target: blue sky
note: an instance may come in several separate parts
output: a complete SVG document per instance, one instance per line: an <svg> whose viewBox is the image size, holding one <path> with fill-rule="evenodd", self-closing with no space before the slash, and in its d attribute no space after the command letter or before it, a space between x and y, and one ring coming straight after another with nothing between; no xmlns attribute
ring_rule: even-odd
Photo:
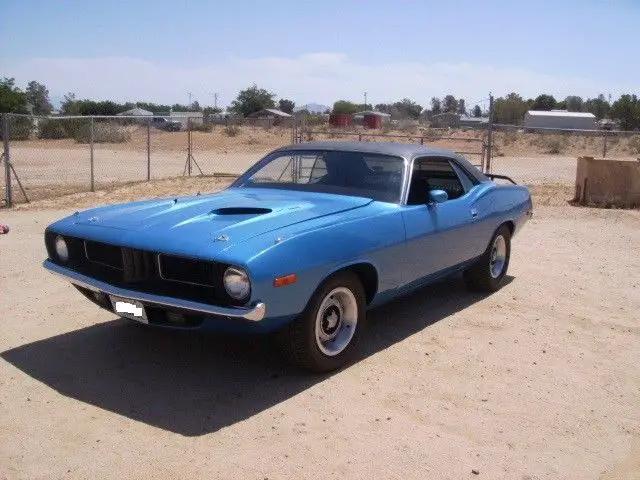
<svg viewBox="0 0 640 480"><path fill-rule="evenodd" d="M515 90L526 97L548 92L560 98L572 93L588 97L603 93L616 97L625 91L639 93L640 63L637 52L640 0L598 1L594 0L534 1L355 1L224 1L185 0L123 1L67 0L63 2L23 0L3 3L0 19L0 76L15 77L20 86L33 79L46 83L54 98L70 91L83 98L187 103L189 93L202 104L213 104L213 91L219 93L219 104L227 105L243 87L255 83L299 104L314 102L329 104L340 98L361 101L366 90L371 103L394 101L407 96L426 106L430 97L450 93L470 103L487 97L490 90L496 97Z"/></svg>

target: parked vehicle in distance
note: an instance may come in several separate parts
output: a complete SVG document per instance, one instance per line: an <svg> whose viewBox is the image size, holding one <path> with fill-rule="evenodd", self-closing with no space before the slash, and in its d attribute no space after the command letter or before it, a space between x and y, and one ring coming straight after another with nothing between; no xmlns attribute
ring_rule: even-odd
<svg viewBox="0 0 640 480"><path fill-rule="evenodd" d="M532 199L526 186L495 183L463 157L451 151L410 144L346 142L311 142L282 147L266 155L223 191L205 195L141 201L95 208L68 216L47 226L44 238L48 254L43 266L67 279L91 301L117 315L157 327L251 333L275 333L284 354L295 364L320 373L345 366L355 353L368 310L451 274L462 273L469 287L490 293L500 288L510 263L511 240L533 214Z"/></svg>
<svg viewBox="0 0 640 480"><path fill-rule="evenodd" d="M182 124L180 121L167 118L163 117L153 117L151 124L157 128L162 130L169 131L182 131Z"/></svg>

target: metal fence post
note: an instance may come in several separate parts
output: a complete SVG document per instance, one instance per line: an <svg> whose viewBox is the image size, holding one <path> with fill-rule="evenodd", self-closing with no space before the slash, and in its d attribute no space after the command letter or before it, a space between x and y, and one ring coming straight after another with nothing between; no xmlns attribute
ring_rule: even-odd
<svg viewBox="0 0 640 480"><path fill-rule="evenodd" d="M486 165L485 172L490 172L491 170L492 149L493 131L493 113L494 115L493 106L493 97L490 93L489 98L489 119L488 123L487 146L487 150Z"/></svg>
<svg viewBox="0 0 640 480"><path fill-rule="evenodd" d="M11 181L10 158L10 128L8 114L4 113L2 116L3 128L3 138L4 150L3 154L5 169L5 199L7 208L12 206L12 190Z"/></svg>
<svg viewBox="0 0 640 480"><path fill-rule="evenodd" d="M603 130L603 136L604 134L603 140L604 138L603 145L603 158L606 158L607 148L607 131L605 130Z"/></svg>
<svg viewBox="0 0 640 480"><path fill-rule="evenodd" d="M93 192L95 191L94 174L94 118L92 115L90 118L90 191Z"/></svg>
<svg viewBox="0 0 640 480"><path fill-rule="evenodd" d="M151 119L148 119L147 124L147 181L150 181L151 173L151 149L150 136L151 132L150 128L151 124Z"/></svg>

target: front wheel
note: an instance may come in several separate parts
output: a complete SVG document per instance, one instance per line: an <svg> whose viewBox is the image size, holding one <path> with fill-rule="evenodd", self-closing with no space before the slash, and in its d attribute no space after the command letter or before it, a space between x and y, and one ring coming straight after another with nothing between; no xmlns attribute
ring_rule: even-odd
<svg viewBox="0 0 640 480"><path fill-rule="evenodd" d="M355 351L364 325L366 304L363 288L357 276L350 272L340 272L323 283L313 295L303 313L298 318L279 333L280 348L289 361L295 365L320 373L335 370L348 363Z"/></svg>
<svg viewBox="0 0 640 480"><path fill-rule="evenodd" d="M476 291L489 292L497 291L501 287L509 265L511 245L511 231L506 225L502 225L494 234L487 249L474 265L464 272L464 278L469 288Z"/></svg>

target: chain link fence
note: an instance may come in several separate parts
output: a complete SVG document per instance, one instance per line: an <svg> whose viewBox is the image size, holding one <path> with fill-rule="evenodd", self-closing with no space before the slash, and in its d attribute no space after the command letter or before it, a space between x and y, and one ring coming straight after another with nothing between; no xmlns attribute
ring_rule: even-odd
<svg viewBox="0 0 640 480"><path fill-rule="evenodd" d="M576 130L543 128L527 129L520 126L502 125L494 125L491 160L487 170L492 173L507 175L519 183L530 185L550 185L573 186L575 182L577 159L583 156L623 160L634 160L640 158L640 132L608 130Z"/></svg>
<svg viewBox="0 0 640 480"><path fill-rule="evenodd" d="M538 129L529 132L519 126L482 124L474 127L435 128L418 121L388 122L374 129L359 125L338 128L329 125L327 117L299 119L249 118L216 120L200 116L93 116L56 116L46 117L4 114L0 126L4 147L0 187L5 205L81 192L100 190L117 185L185 176L235 176L242 173L260 158L272 150L287 144L316 140L417 143L453 150L462 154L483 171L509 176L519 183L530 185L574 185L578 156L632 159L640 157L640 132L601 130L568 130Z"/></svg>
<svg viewBox="0 0 640 480"><path fill-rule="evenodd" d="M234 119L219 125L200 116L57 116L43 117L27 115L4 114L0 123L0 133L4 143L0 192L4 193L3 202L6 206L29 201L49 198L75 193L101 190L119 185L184 176L231 176L241 174L261 157L275 148L291 143L291 127L289 122L275 122L271 119Z"/></svg>

